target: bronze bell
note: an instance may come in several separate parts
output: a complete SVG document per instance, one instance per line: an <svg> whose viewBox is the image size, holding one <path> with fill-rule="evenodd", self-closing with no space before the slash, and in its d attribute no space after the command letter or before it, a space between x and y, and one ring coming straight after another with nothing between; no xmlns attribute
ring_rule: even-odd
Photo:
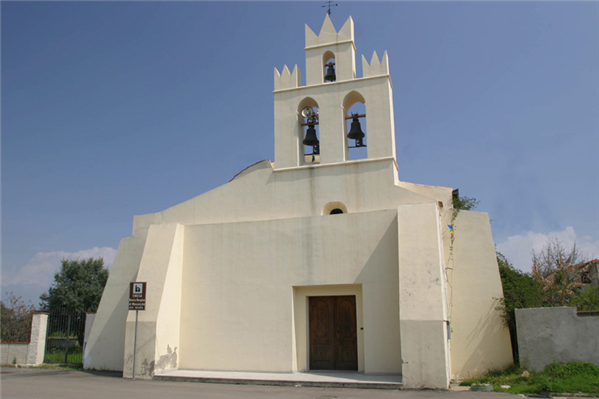
<svg viewBox="0 0 599 399"><path fill-rule="evenodd" d="M351 125L350 131L347 136L350 139L360 140L361 141L365 136L365 135L361 129L361 127L360 123L358 119L358 116L354 115L353 118Z"/></svg>
<svg viewBox="0 0 599 399"><path fill-rule="evenodd" d="M328 81L332 82L336 81L336 76L334 66L335 65L332 61L325 65L327 65L327 72L324 78L325 82Z"/></svg>
<svg viewBox="0 0 599 399"><path fill-rule="evenodd" d="M316 131L314 127L314 125L309 125L307 130L305 139L303 140L303 144L307 146L316 146L320 143L316 135Z"/></svg>

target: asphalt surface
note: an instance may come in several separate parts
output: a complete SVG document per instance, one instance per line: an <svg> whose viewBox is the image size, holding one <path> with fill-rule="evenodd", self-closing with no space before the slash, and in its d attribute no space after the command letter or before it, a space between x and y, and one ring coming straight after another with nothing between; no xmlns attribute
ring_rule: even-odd
<svg viewBox="0 0 599 399"><path fill-rule="evenodd" d="M43 399L155 399L210 398L220 399L233 398L263 399L278 398L303 399L350 399L354 398L383 399L391 398L398 399L424 398L455 399L484 399L519 398L519 396L499 393L492 393L420 390L389 390L338 388L285 387L250 385L217 384L190 382L180 382L122 379L120 373L96 371L20 368L2 367L0 374L0 391L2 399L14 399L21 398L34 399L38 398Z"/></svg>

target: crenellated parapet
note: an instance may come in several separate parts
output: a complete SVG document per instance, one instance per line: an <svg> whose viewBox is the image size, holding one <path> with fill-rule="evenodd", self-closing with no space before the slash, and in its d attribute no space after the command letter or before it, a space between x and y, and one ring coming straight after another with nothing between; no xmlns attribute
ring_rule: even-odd
<svg viewBox="0 0 599 399"><path fill-rule="evenodd" d="M280 90L299 87L301 86L301 74L299 69L296 64L291 74L286 64L280 74L276 67L274 70L274 91Z"/></svg>
<svg viewBox="0 0 599 399"><path fill-rule="evenodd" d="M331 44L336 44L346 42L354 42L354 25L353 20L350 16L341 29L337 32L329 16L327 14L318 36L317 36L306 23L305 28L305 47L308 48Z"/></svg>
<svg viewBox="0 0 599 399"><path fill-rule="evenodd" d="M385 75L389 75L389 69L388 56L386 50L380 62L376 51L374 51L373 55L369 64L366 58L362 54L362 64L363 76L364 78L368 77Z"/></svg>

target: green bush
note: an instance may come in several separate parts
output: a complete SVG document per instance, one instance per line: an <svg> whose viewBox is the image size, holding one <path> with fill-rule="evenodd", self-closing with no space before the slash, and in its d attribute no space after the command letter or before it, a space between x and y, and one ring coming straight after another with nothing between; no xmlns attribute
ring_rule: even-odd
<svg viewBox="0 0 599 399"><path fill-rule="evenodd" d="M570 362L568 363L553 363L546 366L543 372L546 375L551 378L562 378L572 376L584 376L599 377L599 366L592 363L580 362Z"/></svg>
<svg viewBox="0 0 599 399"><path fill-rule="evenodd" d="M537 392L537 393L542 392L554 392L555 390L552 383L551 383L550 379L543 375L533 375L530 379L530 385L535 387Z"/></svg>
<svg viewBox="0 0 599 399"><path fill-rule="evenodd" d="M599 287L591 285L590 286L573 298L570 303L571 305L576 307L578 311L599 311Z"/></svg>
<svg viewBox="0 0 599 399"><path fill-rule="evenodd" d="M523 272L514 268L507 258L499 252L496 253L502 284L504 297L500 299L500 304L497 309L501 311L503 320L510 333L514 363L519 363L519 356L517 344L515 312L515 309L535 307L540 307L542 304L543 293L541 285L535 280L531 274Z"/></svg>

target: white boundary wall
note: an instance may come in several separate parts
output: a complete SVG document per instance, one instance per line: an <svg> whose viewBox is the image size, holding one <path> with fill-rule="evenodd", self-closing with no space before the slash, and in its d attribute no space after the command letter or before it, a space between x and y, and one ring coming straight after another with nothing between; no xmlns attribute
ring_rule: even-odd
<svg viewBox="0 0 599 399"><path fill-rule="evenodd" d="M0 364L12 364L16 360L16 364L34 365L38 365L43 363L45 347L47 326L48 314L44 313L33 313L32 324L29 343L2 343L0 347Z"/></svg>

